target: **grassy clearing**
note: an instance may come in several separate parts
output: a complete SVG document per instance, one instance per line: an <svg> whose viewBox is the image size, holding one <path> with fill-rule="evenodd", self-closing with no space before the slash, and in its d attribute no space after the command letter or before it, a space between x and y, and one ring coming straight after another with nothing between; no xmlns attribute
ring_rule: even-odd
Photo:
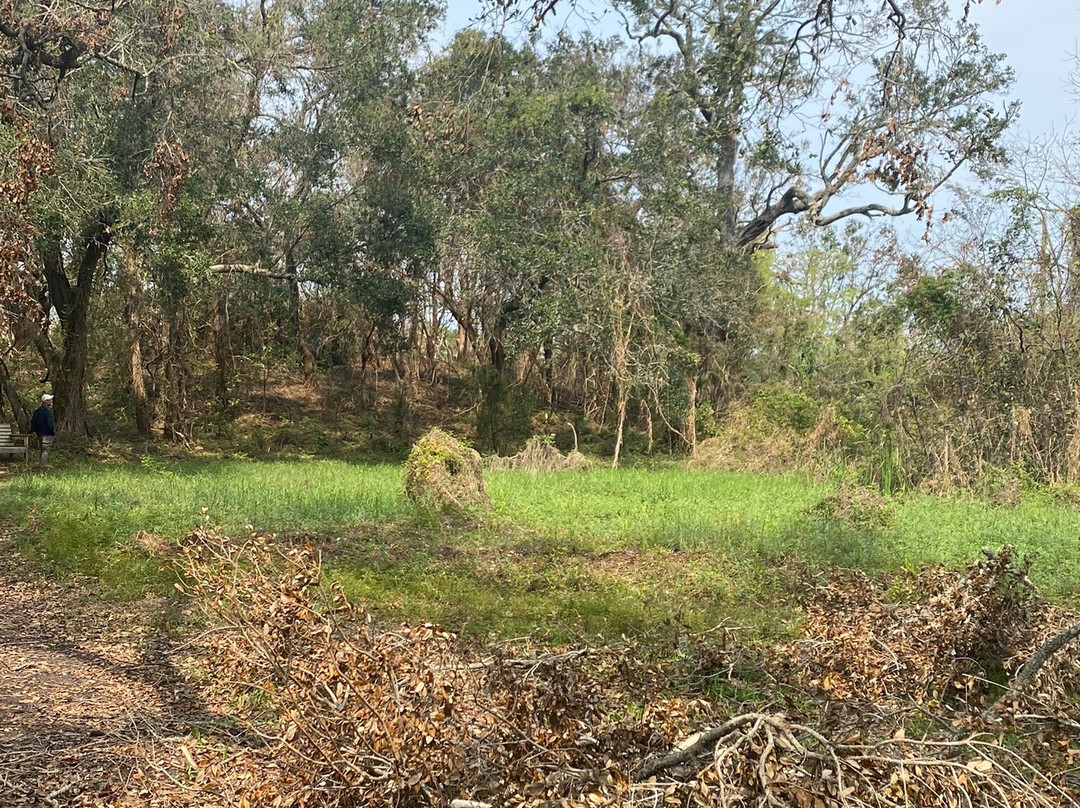
<svg viewBox="0 0 1080 808"><path fill-rule="evenodd" d="M974 558L982 548L995 549L1005 543L1015 544L1023 556L1035 559L1031 577L1047 597L1080 603L1080 515L1075 507L1059 504L1045 494L1033 493L1014 507L992 507L976 500L942 499L927 496L911 497L898 509L895 525L880 542L883 559L896 559L887 566L931 564L958 565Z"/></svg>
<svg viewBox="0 0 1080 808"><path fill-rule="evenodd" d="M142 530L167 541L175 541L203 521L203 513L231 534L243 534L249 524L259 530L290 532L327 532L358 523L384 519L408 509L398 493L400 472L394 466L356 466L337 461L278 462L200 461L167 462L147 460L137 464L80 466L54 470L47 475L17 475L0 484L0 510L19 527L26 551L62 573L80 573L100 577L107 590L119 596L132 596L158 583L157 562L139 549L135 536Z"/></svg>
<svg viewBox="0 0 1080 808"><path fill-rule="evenodd" d="M162 584L155 559L134 538L142 530L173 541L200 521L202 508L231 535L243 535L245 527L315 538L324 549L328 568L350 593L389 618L434 621L473 635L543 633L557 639L600 635L609 638L666 625L704 629L725 621L768 636L784 636L798 623L795 603L808 571L831 564L873 571L935 563L962 564L1007 541L1038 557L1032 576L1045 592L1060 600L1077 600L1080 583L1080 513L1035 494L1014 508L918 496L890 500L871 515L824 511L818 505L834 492L829 486L794 477L663 469L601 470L540 475L508 470L487 475L494 511L472 522L449 522L415 510L402 498L400 466L357 466L327 460L301 462L185 461L70 468L43 475L15 475L0 483L0 507L20 529L23 548L61 572L95 575L116 596L130 596Z"/></svg>
<svg viewBox="0 0 1080 808"><path fill-rule="evenodd" d="M1037 560L1031 576L1045 593L1060 600L1076 600L1080 585L1080 514L1037 495L1013 508L917 495L887 500L882 514L824 516L815 508L833 489L801 478L659 469L539 475L508 471L487 475L495 509L494 518L469 530L439 529L418 534L412 524L385 526L347 538L348 552L333 562L335 574L351 594L403 618L435 620L475 634L494 630L511 634L547 630L559 637L595 633L611 636L668 623L704 629L723 621L770 636L784 636L797 624L796 598L804 586L807 572L830 564L873 572L932 564L962 565L979 557L980 550L1010 543Z"/></svg>

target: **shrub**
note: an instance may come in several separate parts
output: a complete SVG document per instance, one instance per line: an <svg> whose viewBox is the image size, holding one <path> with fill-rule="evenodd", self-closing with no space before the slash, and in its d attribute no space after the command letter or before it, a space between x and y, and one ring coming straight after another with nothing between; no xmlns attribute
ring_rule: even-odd
<svg viewBox="0 0 1080 808"><path fill-rule="evenodd" d="M777 385L769 385L758 390L752 405L752 410L768 423L781 427L790 427L800 433L806 433L813 429L821 413L820 405L804 393Z"/></svg>

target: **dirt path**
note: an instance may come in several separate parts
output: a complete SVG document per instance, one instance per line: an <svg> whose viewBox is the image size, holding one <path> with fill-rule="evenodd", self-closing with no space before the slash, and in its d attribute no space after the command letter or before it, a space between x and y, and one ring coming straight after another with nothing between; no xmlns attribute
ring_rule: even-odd
<svg viewBox="0 0 1080 808"><path fill-rule="evenodd" d="M108 603L97 597L92 580L51 581L16 554L10 536L0 533L0 803L6 808L29 806L209 806L222 804L198 783L196 756L234 754L242 733L207 704L178 668L178 641L168 636L169 614L176 606L156 597L125 604Z"/></svg>

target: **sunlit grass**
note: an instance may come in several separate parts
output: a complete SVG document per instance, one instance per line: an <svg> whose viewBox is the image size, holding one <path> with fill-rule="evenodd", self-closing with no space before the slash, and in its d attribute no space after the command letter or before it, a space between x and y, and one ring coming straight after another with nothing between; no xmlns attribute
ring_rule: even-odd
<svg viewBox="0 0 1080 808"><path fill-rule="evenodd" d="M889 518L868 526L813 511L832 488L804 478L664 469L599 470L535 475L518 470L488 474L493 510L472 518L448 520L416 510L403 498L400 466L364 466L329 460L263 462L214 460L67 468L44 475L14 475L0 483L0 507L17 530L23 550L60 572L98 575L106 590L123 597L166 586L155 558L135 540L141 530L172 542L204 521L203 510L230 535L244 536L248 528L314 539L324 552L328 569L349 593L386 618L437 622L470 634L542 634L561 639L601 635L608 638L648 630L660 624L704 629L723 622L772 636L788 634L798 622L797 598L805 592L807 573L830 564L875 571L935 563L961 565L1007 542L1037 557L1031 576L1045 593L1059 600L1076 599L1080 584L1080 513L1035 494L1013 508L917 495L888 501Z"/></svg>
<svg viewBox="0 0 1080 808"><path fill-rule="evenodd" d="M596 552L628 546L663 547L674 551L700 549L723 551L774 550L774 537L788 533L799 524L801 511L817 502L828 488L800 478L731 473L688 472L678 469L637 469L616 471L604 469L587 473L533 475L517 472L490 473L488 483L498 516L509 522L542 530L548 535L586 544Z"/></svg>
<svg viewBox="0 0 1080 808"><path fill-rule="evenodd" d="M54 470L47 475L30 474L13 477L0 486L1 511L19 527L25 551L62 573L78 573L99 576L108 589L121 594L134 594L158 582L156 564L139 553L134 538L143 531L171 543L207 521L234 535L245 534L248 524L258 530L320 533L363 522L380 520L409 509L400 491L400 471L394 466L355 466L336 461L279 462L203 461L169 462L156 461L118 466L88 466Z"/></svg>
<svg viewBox="0 0 1080 808"><path fill-rule="evenodd" d="M109 514L132 529L153 531L173 539L201 522L204 510L227 530L237 530L250 523L262 530L323 530L360 521L381 519L404 510L399 469L393 466L354 466L340 461L271 462L203 461L167 463L160 462L58 471L47 476L23 474L4 485L4 494L16 519L31 513L69 516L74 512Z"/></svg>

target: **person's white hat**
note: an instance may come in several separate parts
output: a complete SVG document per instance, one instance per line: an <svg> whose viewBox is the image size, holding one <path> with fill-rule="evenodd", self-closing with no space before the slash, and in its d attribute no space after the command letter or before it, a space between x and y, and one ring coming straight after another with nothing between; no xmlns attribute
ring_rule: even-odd
<svg viewBox="0 0 1080 808"><path fill-rule="evenodd" d="M51 400L55 397L51 394L46 393L41 396L41 402L43 403Z"/></svg>

